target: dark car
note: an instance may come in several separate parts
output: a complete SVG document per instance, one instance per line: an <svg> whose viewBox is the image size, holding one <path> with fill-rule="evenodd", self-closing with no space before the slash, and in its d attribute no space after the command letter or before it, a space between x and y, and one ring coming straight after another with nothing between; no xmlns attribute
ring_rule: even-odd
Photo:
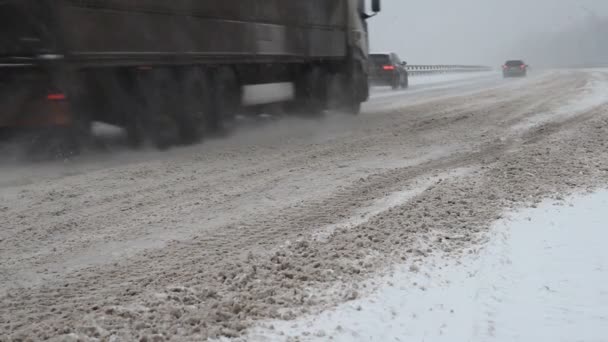
<svg viewBox="0 0 608 342"><path fill-rule="evenodd" d="M406 62L401 61L397 54L393 53L379 54L370 54L370 83L373 85L386 85L390 86L394 89L403 88L407 88L409 84L409 79L406 67Z"/></svg>
<svg viewBox="0 0 608 342"><path fill-rule="evenodd" d="M506 62L503 66L503 77L507 78L510 77L524 77L527 75L528 67L524 61L520 60L511 60Z"/></svg>

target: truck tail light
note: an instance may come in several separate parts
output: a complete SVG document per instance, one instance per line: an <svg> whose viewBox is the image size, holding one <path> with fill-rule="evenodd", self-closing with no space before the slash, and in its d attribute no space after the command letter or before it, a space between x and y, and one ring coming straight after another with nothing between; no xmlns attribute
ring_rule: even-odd
<svg viewBox="0 0 608 342"><path fill-rule="evenodd" d="M65 94L61 93L52 93L47 95L47 100L52 101L65 101L66 99L66 98Z"/></svg>

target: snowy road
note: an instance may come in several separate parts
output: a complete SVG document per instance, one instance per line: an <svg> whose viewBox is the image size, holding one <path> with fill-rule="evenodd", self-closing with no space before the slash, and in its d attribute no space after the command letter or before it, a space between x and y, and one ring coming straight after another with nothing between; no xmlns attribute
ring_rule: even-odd
<svg viewBox="0 0 608 342"><path fill-rule="evenodd" d="M210 337L294 339L323 341L325 337L350 338L362 331L345 323L339 327L317 327L315 321L333 312L341 320L340 308L373 298L382 298L385 285L401 291L421 291L432 303L436 293L475 289L461 284L436 286L433 279L468 282L478 278L453 276L448 270L472 270L481 263L501 260L483 254L496 240L496 221L515 209L538 205L547 198L565 198L567 194L606 187L608 176L608 72L602 70L543 71L524 79L503 80L498 73L413 80L411 89L395 92L377 89L359 117L332 115L320 120L289 119L243 122L232 136L166 152L125 150L117 141L115 154L96 150L71 161L30 164L16 163L0 166L0 341L18 338L73 340L79 337L106 340L199 340ZM460 337L451 327L461 316L433 307L448 326L409 328L413 316L435 322L422 300L400 311L395 300L393 316L410 315L386 333L419 337L450 333ZM494 284L512 289L499 279L484 278L488 298L503 300L490 309L500 322L513 322L510 313L519 292L493 291ZM499 333L502 327L487 325L487 316L475 321L480 330ZM514 237L508 244L535 250ZM369 314L364 305L356 304L353 311ZM518 271L515 264L504 268L505 273ZM600 307L593 319L606 316ZM541 302L530 308L544 310ZM398 283L413 276L414 282Z"/></svg>

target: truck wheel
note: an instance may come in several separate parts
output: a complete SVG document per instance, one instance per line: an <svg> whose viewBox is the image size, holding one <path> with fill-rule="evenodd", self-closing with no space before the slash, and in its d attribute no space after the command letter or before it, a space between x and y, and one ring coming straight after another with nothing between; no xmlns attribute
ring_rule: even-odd
<svg viewBox="0 0 608 342"><path fill-rule="evenodd" d="M155 147L160 150L165 150L176 144L177 140L178 128L175 121L171 116L167 115L162 115L162 116L155 118L154 122L151 122L149 126L147 127L148 135Z"/></svg>
<svg viewBox="0 0 608 342"><path fill-rule="evenodd" d="M212 98L210 101L211 106L206 119L206 127L210 132L221 133L226 133L229 125L235 121L237 112L241 106L242 91L240 82L234 70L229 67L221 67L215 70L210 73L211 81L210 80Z"/></svg>
<svg viewBox="0 0 608 342"><path fill-rule="evenodd" d="M134 121L130 126L135 130L141 129L143 135L147 138L159 149L166 149L177 142L179 132L177 123L175 119L176 105L179 98L179 85L171 69L159 69L147 71L139 76L138 87L141 93L140 99L141 103L140 107ZM138 137L136 132L133 138Z"/></svg>
<svg viewBox="0 0 608 342"><path fill-rule="evenodd" d="M133 116L128 119L125 126L125 129L127 137L127 144L132 148L140 148L143 144L145 140L145 131L140 122Z"/></svg>
<svg viewBox="0 0 608 342"><path fill-rule="evenodd" d="M203 137L205 128L205 120L210 110L210 83L208 77L203 70L196 68L187 68L180 77L182 79L180 92L177 105L176 120L179 132L180 140L182 144L192 144L201 141Z"/></svg>
<svg viewBox="0 0 608 342"><path fill-rule="evenodd" d="M139 72L135 74L131 73L123 75L122 80L118 82L114 90L108 90L120 105L112 109L114 110L122 121L122 127L126 130L127 143L129 147L137 149L143 146L147 138L145 125L146 119L149 115L148 110L146 90L146 83L151 81L151 76Z"/></svg>
<svg viewBox="0 0 608 342"><path fill-rule="evenodd" d="M346 96L343 100L343 103L339 106L339 111L346 114L356 115L360 114L361 110L361 102L360 100L356 98L355 94L346 94Z"/></svg>
<svg viewBox="0 0 608 342"><path fill-rule="evenodd" d="M346 90L347 88L346 101L346 107L347 113L352 115L356 115L360 114L361 110L361 106L362 102L366 100L369 96L368 91L369 93L368 75L363 71L363 67L360 65L357 67L355 67L351 74L347 79Z"/></svg>
<svg viewBox="0 0 608 342"><path fill-rule="evenodd" d="M307 116L317 117L323 114L324 110L327 108L328 94L328 90L327 86L328 80L326 73L321 67L314 66L307 70L302 71L296 81L296 98L294 111L301 113Z"/></svg>
<svg viewBox="0 0 608 342"><path fill-rule="evenodd" d="M4 142L9 140L12 138L13 134L11 128L7 127L0 127L0 142Z"/></svg>
<svg viewBox="0 0 608 342"><path fill-rule="evenodd" d="M361 110L361 102L357 101L352 101L352 102L348 104L345 108L346 113L354 115L356 115L360 114Z"/></svg>
<svg viewBox="0 0 608 342"><path fill-rule="evenodd" d="M91 98L85 83L83 82L76 85L77 88L69 92L68 99L70 103L70 109L72 121L67 133L69 135L68 140L70 145L74 146L73 149L77 154L83 146L90 145L93 137L92 132L93 115L91 111Z"/></svg>
<svg viewBox="0 0 608 342"><path fill-rule="evenodd" d="M357 76L350 76L345 73L341 72L332 75L330 78L329 87L329 92L330 108L345 114L357 115L360 113L362 100L360 99L361 95L359 93L360 89L358 87L360 80Z"/></svg>
<svg viewBox="0 0 608 342"><path fill-rule="evenodd" d="M141 90L136 86L134 94L128 92L127 89L120 89L123 90L120 98L122 102L121 114L123 118L123 123L126 133L128 146L136 149L142 147L146 139L146 133L144 125L147 106L144 106L144 98ZM131 95L129 98L125 98L129 95Z"/></svg>
<svg viewBox="0 0 608 342"><path fill-rule="evenodd" d="M60 148L65 156L71 156L79 154L82 152L84 147L92 146L92 123L88 117L77 117L79 112L76 112L72 124L63 130L63 136L61 139Z"/></svg>

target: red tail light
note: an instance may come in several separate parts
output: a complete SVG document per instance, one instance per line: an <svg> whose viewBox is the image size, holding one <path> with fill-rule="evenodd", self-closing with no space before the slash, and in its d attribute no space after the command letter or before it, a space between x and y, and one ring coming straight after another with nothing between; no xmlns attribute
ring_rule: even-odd
<svg viewBox="0 0 608 342"><path fill-rule="evenodd" d="M59 93L53 93L47 95L47 100L52 101L62 101L66 100L66 98L65 94Z"/></svg>
<svg viewBox="0 0 608 342"><path fill-rule="evenodd" d="M508 69L508 66L507 65L503 65L503 69Z"/></svg>
<svg viewBox="0 0 608 342"><path fill-rule="evenodd" d="M383 65L383 70L392 71L390 70L395 70L395 67L391 65L385 65L384 67Z"/></svg>
<svg viewBox="0 0 608 342"><path fill-rule="evenodd" d="M520 67L521 69L525 69L526 67L525 63L524 65L523 63Z"/></svg>

